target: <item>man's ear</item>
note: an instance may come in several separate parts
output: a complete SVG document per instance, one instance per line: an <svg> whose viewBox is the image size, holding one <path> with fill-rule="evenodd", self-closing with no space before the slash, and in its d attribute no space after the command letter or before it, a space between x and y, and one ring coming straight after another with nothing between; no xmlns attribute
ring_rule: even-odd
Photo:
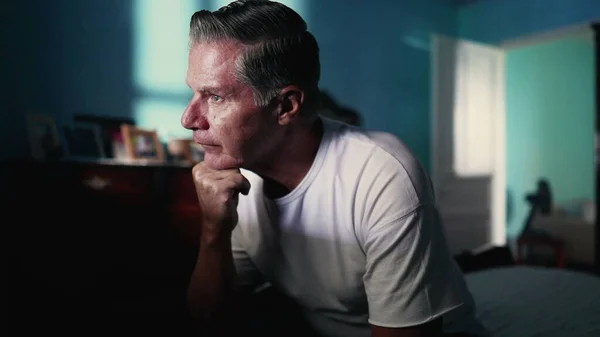
<svg viewBox="0 0 600 337"><path fill-rule="evenodd" d="M280 125L286 125L299 116L301 110L304 104L305 94L304 90L295 85L291 85L284 88L280 91L280 102L279 113L277 117Z"/></svg>

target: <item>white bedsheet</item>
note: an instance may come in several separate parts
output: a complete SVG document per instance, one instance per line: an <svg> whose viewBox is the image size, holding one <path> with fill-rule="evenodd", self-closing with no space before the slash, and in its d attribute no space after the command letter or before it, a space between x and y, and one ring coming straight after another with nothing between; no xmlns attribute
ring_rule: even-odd
<svg viewBox="0 0 600 337"><path fill-rule="evenodd" d="M466 275L468 285L473 294L477 307L477 315L480 321L490 332L492 337L523 337L527 336L562 337L600 337L600 278L583 273L557 269L527 267L517 266L517 267L490 269Z"/></svg>

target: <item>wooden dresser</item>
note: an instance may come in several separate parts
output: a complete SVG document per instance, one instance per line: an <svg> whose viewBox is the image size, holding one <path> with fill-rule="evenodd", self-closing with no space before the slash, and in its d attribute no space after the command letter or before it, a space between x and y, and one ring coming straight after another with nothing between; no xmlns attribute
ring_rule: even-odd
<svg viewBox="0 0 600 337"><path fill-rule="evenodd" d="M189 166L130 165L102 162L18 162L2 163L3 222L9 255L8 272L9 316L12 326L20 326L20 333L44 331L79 331L79 326L111 331L116 328L137 333L163 330L176 335L186 326L185 292L197 253L200 212Z"/></svg>

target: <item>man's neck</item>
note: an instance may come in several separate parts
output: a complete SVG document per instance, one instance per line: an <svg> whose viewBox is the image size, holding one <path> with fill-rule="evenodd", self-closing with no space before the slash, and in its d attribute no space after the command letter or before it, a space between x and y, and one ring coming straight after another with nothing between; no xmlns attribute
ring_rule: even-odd
<svg viewBox="0 0 600 337"><path fill-rule="evenodd" d="M283 146L269 156L269 165L253 168L253 171L264 179L264 191L267 197L274 199L282 197L290 192L299 185L310 169L313 163L319 148L324 130L323 121L318 117L312 124L299 127L288 135Z"/></svg>

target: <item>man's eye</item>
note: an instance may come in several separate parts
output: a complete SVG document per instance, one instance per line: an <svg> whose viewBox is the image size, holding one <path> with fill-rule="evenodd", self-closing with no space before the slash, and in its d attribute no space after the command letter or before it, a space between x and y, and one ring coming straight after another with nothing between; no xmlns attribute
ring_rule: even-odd
<svg viewBox="0 0 600 337"><path fill-rule="evenodd" d="M212 95L211 98L212 101L215 102L219 102L223 99L221 97L216 95Z"/></svg>

